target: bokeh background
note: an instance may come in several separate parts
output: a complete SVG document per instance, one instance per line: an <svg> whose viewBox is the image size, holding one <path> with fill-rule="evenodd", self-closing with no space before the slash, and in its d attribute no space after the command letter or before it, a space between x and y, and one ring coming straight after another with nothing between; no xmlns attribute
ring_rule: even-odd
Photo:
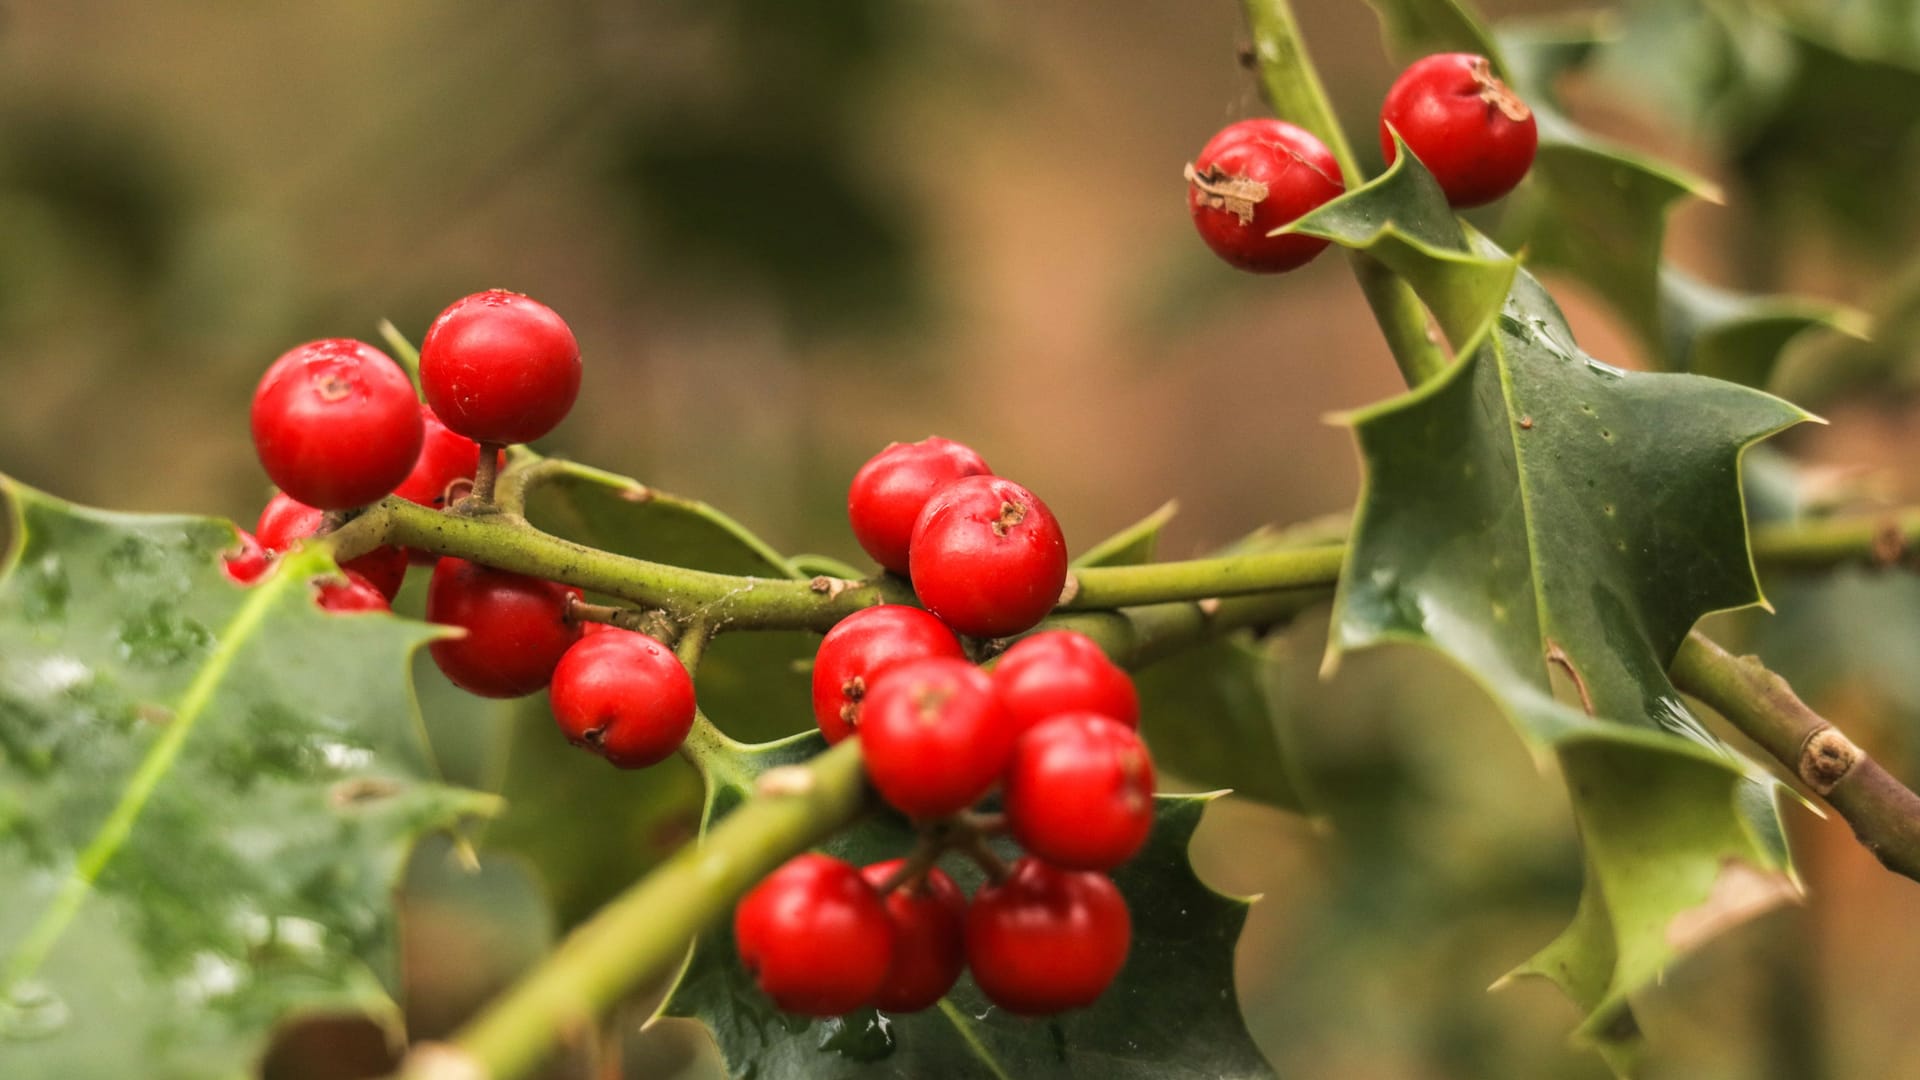
<svg viewBox="0 0 1920 1080"><path fill-rule="evenodd" d="M885 442L937 433L967 441L1050 501L1077 549L1177 497L1162 556L1192 555L1258 528L1346 509L1360 479L1348 435L1326 416L1397 392L1398 375L1338 258L1275 280L1236 275L1205 252L1187 222L1180 166L1218 126L1263 109L1235 54L1244 34L1232 0L706 0L474 5L431 0L254 5L18 0L0 7L0 470L77 501L137 510L190 510L251 522L269 492L248 445L246 409L255 378L280 351L316 336L374 336L384 317L415 338L444 304L494 285L534 294L568 317L586 351L580 405L543 448L718 504L782 550L858 555L842 520L845 480ZM1330 684L1314 680L1325 614L1290 630L1281 678L1293 746L1321 810L1310 820L1228 800L1212 813L1194 852L1205 878L1224 891L1261 894L1238 955L1238 983L1258 1041L1288 1078L1600 1077L1602 1066L1566 1044L1576 1011L1545 983L1485 989L1560 929L1579 891L1579 850L1557 777L1542 775L1481 694L1438 659L1408 652L1354 657ZM1806 292L1882 315L1874 347L1808 339L1795 394L1833 421L1783 441L1809 467L1801 494L1873 507L1920 497L1909 341L1920 98L1920 19L1906 2L1776 4L1826 52L1735 55L1711 31L1710 7L1670 0L1633 7L1618 23L1629 45L1564 92L1584 123L1697 168L1725 186L1726 205L1688 204L1675 215L1668 250L1689 271L1734 288ZM1710 944L1639 1004L1662 1077L1920 1076L1920 887L1882 873L1840 825L1791 812L1811 899ZM1731 625L1908 780L1920 780L1920 584L1897 571L1770 586L1779 616ZM441 1033L539 952L555 928L533 880L500 861L473 873L439 844L417 856L405 894L408 1012L418 1035ZM1394 71L1359 0L1300 0L1306 34L1363 157L1378 163L1371 117ZM347 1022L286 1032L269 1070L287 1078L356 1075L380 1068L380 1048ZM630 1075L706 1076L716 1067L696 1032L623 1027ZM1627 367L1646 363L1634 337L1576 284L1552 280L1588 350ZM490 723L435 728L454 778L484 783ZM1555 4L1500 2L1497 16L1553 16ZM553 1074L586 1075L586 1053Z"/></svg>

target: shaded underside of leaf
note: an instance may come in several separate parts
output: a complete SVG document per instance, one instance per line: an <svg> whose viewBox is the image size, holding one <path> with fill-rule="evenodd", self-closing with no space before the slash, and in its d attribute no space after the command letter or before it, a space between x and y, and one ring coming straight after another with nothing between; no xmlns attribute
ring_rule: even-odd
<svg viewBox="0 0 1920 1080"><path fill-rule="evenodd" d="M73 507L1 478L20 549L0 580L0 888L0 982L0 1075L215 1077L247 1074L274 1024L294 1011L350 1009L393 1020L390 987L395 963L391 895L410 846L421 833L492 808L492 799L436 783L422 746L409 683L409 654L439 631L384 615L329 616L315 605L308 579L333 567L319 552L294 552L252 590L233 585L221 571L220 554L236 544L231 525L207 519L110 514Z"/></svg>
<svg viewBox="0 0 1920 1080"><path fill-rule="evenodd" d="M765 1080L817 1076L931 1076L993 1080L1057 1077L1124 1080L1267 1077L1273 1074L1247 1033L1233 986L1233 954L1248 902L1219 895L1197 879L1187 859L1187 846L1210 796L1161 796L1147 849L1113 874L1132 910L1134 933L1127 966L1099 1002L1088 1008L1048 1019L1012 1017L987 1002L966 975L941 1004L918 1014L891 1015L869 1010L825 1021L780 1013L754 986L733 946L729 922L703 936L662 1012L699 1019L713 1031L731 1075ZM915 834L902 819L885 813L840 833L823 850L860 865L900 856L910 849ZM751 748L740 760L750 773L803 759L823 746L814 734L771 746ZM969 862L951 855L941 864L969 894L982 883L980 872ZM741 796L741 788L724 785L716 792L716 818ZM1002 842L1003 858L1017 853Z"/></svg>

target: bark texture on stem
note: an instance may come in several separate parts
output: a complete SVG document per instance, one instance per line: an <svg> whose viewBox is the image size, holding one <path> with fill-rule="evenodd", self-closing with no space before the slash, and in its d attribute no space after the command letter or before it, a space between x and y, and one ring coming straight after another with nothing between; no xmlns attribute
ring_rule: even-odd
<svg viewBox="0 0 1920 1080"><path fill-rule="evenodd" d="M1859 841L1891 871L1920 882L1920 798L1799 698L1785 680L1752 657L1734 657L1696 630L1683 645L1669 672L1679 688L1708 704L1792 772L1808 788L1818 794L1851 825Z"/></svg>

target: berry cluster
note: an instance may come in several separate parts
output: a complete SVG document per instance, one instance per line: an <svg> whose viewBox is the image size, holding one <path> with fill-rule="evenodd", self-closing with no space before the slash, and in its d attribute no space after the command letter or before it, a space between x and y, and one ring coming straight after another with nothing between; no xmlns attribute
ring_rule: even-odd
<svg viewBox="0 0 1920 1080"><path fill-rule="evenodd" d="M433 509L447 509L473 491L485 455L496 473L504 466L504 446L542 437L563 419L577 396L582 371L578 345L568 325L547 306L519 294L493 289L458 300L433 321L420 352L421 403L400 366L372 345L342 338L312 342L287 352L268 369L253 397L252 427L259 458L280 491L263 510L254 534L240 533L240 549L227 558L227 573L243 585L259 580L277 555L329 529L332 515L345 514L390 494ZM695 713L692 679L670 649L651 636L579 618L580 590L459 559L383 547L343 563L341 579L320 582L315 599L330 612L388 611L412 561L434 564L425 607L428 620L464 631L430 646L432 658L452 683L483 697L519 697L551 686L554 714L566 736L622 767L643 767L670 756L690 730Z"/></svg>
<svg viewBox="0 0 1920 1080"><path fill-rule="evenodd" d="M1154 777L1150 754L1137 734L1138 698L1129 677L1083 634L1050 630L1017 641L988 672L967 662L952 631L919 609L884 605L857 612L828 632L815 661L815 714L830 739L858 736L870 780L886 802L921 824L921 845L913 857L859 869L820 854L801 855L761 883L735 911L739 954L762 988L785 1011L832 1016L867 1004L899 1013L925 1008L943 996L966 967L989 999L1017 1015L1044 1015L1091 1004L1114 978L1126 958L1131 926L1126 904L1106 873L1139 851L1151 830ZM1028 853L1008 870L983 848L981 833L999 822L965 812L997 786L1001 789L1005 828ZM968 901L935 861L951 846L980 858L992 879Z"/></svg>
<svg viewBox="0 0 1920 1080"><path fill-rule="evenodd" d="M1328 245L1325 239L1283 231L1289 224L1345 191L1344 178L1330 150L1310 132L1277 119L1248 119L1228 126L1212 138L1186 170L1190 214L1205 243L1227 263L1257 273L1285 272L1308 263ZM1380 116L1380 140L1388 164L1397 158L1396 132L1438 182L1451 206L1465 208L1488 204L1511 191L1530 170L1537 144L1536 123L1530 108L1495 75L1487 57L1451 52L1426 57L1409 66L1389 89Z"/></svg>

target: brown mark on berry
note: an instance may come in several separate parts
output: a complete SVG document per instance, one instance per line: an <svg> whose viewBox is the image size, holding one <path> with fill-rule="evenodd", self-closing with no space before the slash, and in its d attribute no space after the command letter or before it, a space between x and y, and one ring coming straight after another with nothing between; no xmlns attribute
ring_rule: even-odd
<svg viewBox="0 0 1920 1080"><path fill-rule="evenodd" d="M1509 87L1492 72L1490 61L1483 57L1474 59L1469 71L1478 88L1480 98L1489 105L1497 109L1512 122L1523 123L1531 117L1531 109Z"/></svg>
<svg viewBox="0 0 1920 1080"><path fill-rule="evenodd" d="M1592 699L1581 675L1566 652L1556 642L1548 639L1545 657L1548 662L1559 666L1567 673L1577 692L1585 712L1590 716L1596 715Z"/></svg>
<svg viewBox="0 0 1920 1080"><path fill-rule="evenodd" d="M998 516L992 524L993 533L998 537L1006 537L1013 528L1023 521L1029 509L1025 504L1010 501L1003 501Z"/></svg>
<svg viewBox="0 0 1920 1080"><path fill-rule="evenodd" d="M374 777L364 777L346 780L334 785L329 791L329 804L336 808L347 808L391 798L401 792L401 785L393 780Z"/></svg>
<svg viewBox="0 0 1920 1080"><path fill-rule="evenodd" d="M1211 209L1224 210L1235 215L1242 225L1251 224L1256 206L1269 196L1268 184L1246 177L1230 176L1214 164L1203 174L1197 171L1190 162L1184 168L1184 176L1188 183L1204 194L1203 205Z"/></svg>
<svg viewBox="0 0 1920 1080"><path fill-rule="evenodd" d="M917 717L922 724L933 725L940 721L944 708L953 696L953 687L935 684L918 687L914 692L912 700Z"/></svg>
<svg viewBox="0 0 1920 1080"><path fill-rule="evenodd" d="M1849 774L1861 756L1859 749L1842 733L1831 727L1823 727L1809 734L1802 746L1797 772L1800 778L1822 797L1829 795L1837 784Z"/></svg>
<svg viewBox="0 0 1920 1080"><path fill-rule="evenodd" d="M327 373L314 386L322 401L333 402L342 400L351 395L353 388L352 380L337 373Z"/></svg>

